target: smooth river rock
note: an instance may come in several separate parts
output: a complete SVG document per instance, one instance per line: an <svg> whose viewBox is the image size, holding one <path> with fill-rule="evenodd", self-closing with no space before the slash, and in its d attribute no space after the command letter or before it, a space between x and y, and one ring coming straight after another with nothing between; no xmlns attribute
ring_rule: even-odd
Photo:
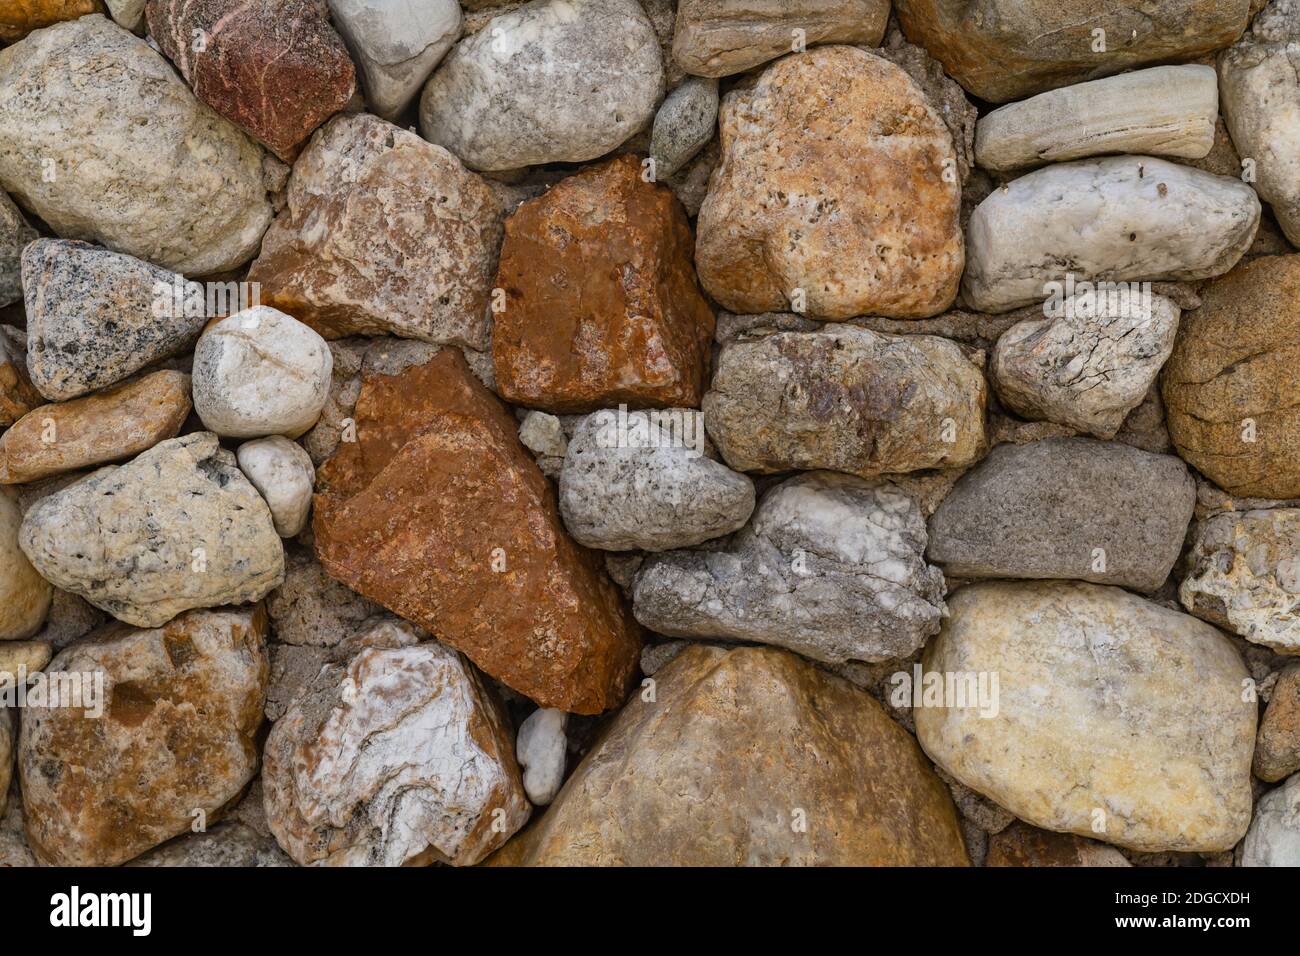
<svg viewBox="0 0 1300 956"><path fill-rule="evenodd" d="M1300 867L1300 773L1259 799L1248 833L1242 845L1240 867Z"/></svg>
<svg viewBox="0 0 1300 956"><path fill-rule="evenodd" d="M315 473L310 456L301 446L279 434L243 443L237 450L236 456L240 468L267 503L277 532L282 538L293 538L305 528L311 504Z"/></svg>
<svg viewBox="0 0 1300 956"><path fill-rule="evenodd" d="M656 114L652 131L650 155L654 160L654 175L661 180L671 177L684 167L716 134L719 100L718 82L712 79L693 77L686 80L668 95Z"/></svg>
<svg viewBox="0 0 1300 956"><path fill-rule="evenodd" d="M944 674L945 693L913 711L919 741L929 756L957 780L1037 827L1071 833L1142 851L1218 852L1232 848L1246 831L1251 815L1250 765L1255 733L1256 702L1242 692L1249 675L1232 643L1212 626L1119 589L1077 582L990 582L966 586L948 598L950 616L921 659L924 671ZM996 714L960 698L947 675L976 677L997 675Z"/></svg>
<svg viewBox="0 0 1300 956"><path fill-rule="evenodd" d="M19 640L33 636L40 630L51 605L52 591L50 585L34 568L20 547L19 539L23 516L17 494L13 489L0 488L0 641Z"/></svg>
<svg viewBox="0 0 1300 956"><path fill-rule="evenodd" d="M550 708L539 708L527 717L520 725L516 740L516 754L523 773L522 779L524 788L530 802L537 806L545 806L552 802L563 783L567 760L567 740L565 730L569 716L565 712Z"/></svg>

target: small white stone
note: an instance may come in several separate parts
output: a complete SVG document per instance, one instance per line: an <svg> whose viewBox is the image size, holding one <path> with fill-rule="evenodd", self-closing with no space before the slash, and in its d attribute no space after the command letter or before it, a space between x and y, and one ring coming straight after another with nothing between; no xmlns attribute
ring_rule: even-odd
<svg viewBox="0 0 1300 956"><path fill-rule="evenodd" d="M310 457L302 447L286 438L277 435L246 442L237 449L238 465L266 501L271 512L276 532L282 538L293 538L305 528L311 504L315 473Z"/></svg>
<svg viewBox="0 0 1300 956"><path fill-rule="evenodd" d="M259 306L231 315L204 332L196 347L193 366L194 407L207 429L226 437L249 438L280 434L296 439L316 423L327 399L332 369L332 354L320 334L289 316L267 306Z"/></svg>
<svg viewBox="0 0 1300 956"><path fill-rule="evenodd" d="M1291 777L1281 786L1269 792L1258 801L1250 828L1243 842L1240 865L1244 867L1300 867L1300 773Z"/></svg>
<svg viewBox="0 0 1300 956"><path fill-rule="evenodd" d="M516 754L520 765L524 768L523 783L528 798L535 806L549 805L563 784L566 761L567 738L565 733L568 717L566 712L551 708L542 708L533 712L520 726L517 737Z"/></svg>
<svg viewBox="0 0 1300 956"><path fill-rule="evenodd" d="M557 416L544 412L534 410L528 412L519 429L519 436L522 443L536 455L562 458L567 450L567 442L561 421Z"/></svg>

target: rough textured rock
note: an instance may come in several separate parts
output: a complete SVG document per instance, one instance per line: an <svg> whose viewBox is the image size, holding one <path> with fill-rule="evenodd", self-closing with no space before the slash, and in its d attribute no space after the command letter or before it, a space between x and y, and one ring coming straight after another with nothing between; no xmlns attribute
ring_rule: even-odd
<svg viewBox="0 0 1300 956"><path fill-rule="evenodd" d="M1285 654L1300 654L1300 509L1286 508L1221 513L1197 524L1195 538L1187 559L1189 569L1180 586L1179 597L1187 611L1241 636Z"/></svg>
<svg viewBox="0 0 1300 956"><path fill-rule="evenodd" d="M963 266L963 238L959 227L960 187L952 138L942 119L902 68L856 47L821 47L779 61L725 95L720 115L722 158L699 214L696 261L702 283L713 298L731 311L753 313L793 308L816 318L840 319L863 314L915 319L937 314L953 303Z"/></svg>
<svg viewBox="0 0 1300 956"><path fill-rule="evenodd" d="M520 724L516 740L516 755L523 772L522 782L529 801L538 806L545 806L551 803L563 783L566 764L567 739L565 733L568 716L565 712L548 708L542 708L535 711Z"/></svg>
<svg viewBox="0 0 1300 956"><path fill-rule="evenodd" d="M1024 320L999 337L990 362L990 378L1001 404L1025 418L1061 423L1103 439L1115 437L1129 412L1142 403L1173 349L1181 312L1173 302L1162 296L1123 295L1065 299L1053 317Z"/></svg>
<svg viewBox="0 0 1300 956"><path fill-rule="evenodd" d="M1282 499L1300 498L1300 407L1294 399L1294 374L1300 347L1300 255L1258 258L1242 265L1205 288L1202 307L1184 316L1173 353L1164 370L1162 385L1170 435L1179 455L1225 491L1237 496Z"/></svg>
<svg viewBox="0 0 1300 956"><path fill-rule="evenodd" d="M159 371L89 396L64 403L37 407L0 435L0 484L16 484L131 457L177 435L190 411L190 377L182 372Z"/></svg>
<svg viewBox="0 0 1300 956"><path fill-rule="evenodd" d="M258 761L254 738L261 721L267 674L265 613L258 608L191 612L158 629L140 631L114 624L56 656L49 669L83 674L103 671L103 719L87 719L85 708L27 706L21 727L19 761L28 836L33 852L46 865L106 866L120 863L191 829L198 811L211 823L252 778Z"/></svg>
<svg viewBox="0 0 1300 956"><path fill-rule="evenodd" d="M391 122L411 105L431 73L461 35L462 13L458 0L417 0L413 3L402 0L328 0L333 20L361 74L367 104L372 112Z"/></svg>
<svg viewBox="0 0 1300 956"><path fill-rule="evenodd" d="M963 865L968 863L951 799L910 737L864 692L792 655L775 649L691 647L656 673L655 702L633 698L574 772L545 816L493 859L493 864L674 866L795 865Z"/></svg>
<svg viewBox="0 0 1300 956"><path fill-rule="evenodd" d="M1282 671L1273 687L1267 708L1264 713L1257 738L1253 767L1256 777L1269 782L1279 781L1300 770L1300 666L1293 666Z"/></svg>
<svg viewBox="0 0 1300 956"><path fill-rule="evenodd" d="M43 577L124 621L140 627L158 627L186 609L258 601L284 579L284 555L267 506L237 468L233 453L220 448L216 434L200 432L163 442L123 466L107 466L39 502L24 518L19 540L24 552Z"/></svg>
<svg viewBox="0 0 1300 956"><path fill-rule="evenodd" d="M381 613L381 606L362 597L331 578L310 553L293 550L287 555L285 581L267 597L267 607L277 641L283 644L330 647L338 644L355 631L362 622Z"/></svg>
<svg viewBox="0 0 1300 956"><path fill-rule="evenodd" d="M355 866L442 863L471 866L506 841L527 819L530 812L513 755L513 737L503 711L459 653L435 642L396 648L367 647L345 663L326 668L272 730L265 748L263 778L268 823L278 842L297 862Z"/></svg>
<svg viewBox="0 0 1300 956"><path fill-rule="evenodd" d="M75 19L88 14L105 12L102 0L9 0L0 14L0 43L13 43L21 39L34 30L43 28L62 21Z"/></svg>
<svg viewBox="0 0 1300 956"><path fill-rule="evenodd" d="M1261 198L1269 203L1281 228L1293 245L1300 245L1300 104L1300 4L1293 0L1272 0L1238 43L1218 57L1218 76L1225 119L1238 153L1256 164L1254 185Z"/></svg>
<svg viewBox="0 0 1300 956"><path fill-rule="evenodd" d="M44 398L33 386L27 371L26 354L27 335L22 331L8 326L0 325L0 427L11 425L34 408L44 403Z"/></svg>
<svg viewBox="0 0 1300 956"><path fill-rule="evenodd" d="M53 653L51 646L47 643L35 641L0 641L0 686L7 680L11 680L23 670L30 675L42 670L48 663Z"/></svg>
<svg viewBox="0 0 1300 956"><path fill-rule="evenodd" d="M999 675L994 717L953 695L914 710L918 738L927 754L954 777L1036 826L1088 837L1136 850L1214 852L1231 848L1244 834L1251 818L1250 763L1255 734L1256 704L1241 693L1248 674L1233 644L1211 626L1118 589L1076 582L987 582L962 588L948 598L950 616L923 656L923 670L948 675Z"/></svg>
<svg viewBox="0 0 1300 956"><path fill-rule="evenodd" d="M984 865L992 867L1131 867L1131 863L1115 848L1067 833L1056 833L1035 828L1016 821L1009 827L990 837L988 851Z"/></svg>
<svg viewBox="0 0 1300 956"><path fill-rule="evenodd" d="M990 194L972 213L967 230L967 263L961 286L966 300L979 311L1001 312L1047 299L1047 282L1065 282L1068 275L1084 281L1189 280L1217 276L1231 269L1250 246L1259 223L1260 205L1252 189L1242 182L1148 156L1123 156L1053 165L1015 180Z"/></svg>
<svg viewBox="0 0 1300 956"><path fill-rule="evenodd" d="M273 215L267 193L276 191L283 179L283 167L266 161L265 153L239 130L201 104L163 58L140 39L100 16L90 16L45 29L0 52L0 186L64 238L87 239L179 272L203 275L234 268L251 259Z"/></svg>
<svg viewBox="0 0 1300 956"><path fill-rule="evenodd" d="M204 103L289 162L313 130L348 103L356 88L355 71L343 42L331 26L325 0L148 0L146 14L150 35Z"/></svg>
<svg viewBox="0 0 1300 956"><path fill-rule="evenodd" d="M185 297L203 287L185 282L181 276L138 259L81 242L41 239L28 245L21 256L28 330L27 366L33 385L51 401L65 401L119 382L146 366L191 349L206 321L206 295L204 309L185 309Z"/></svg>
<svg viewBox="0 0 1300 956"><path fill-rule="evenodd" d="M128 863L128 867L293 867L293 862L283 853L273 839L262 836L243 823L228 821L218 824L205 832L194 833L180 837L153 850Z"/></svg>
<svg viewBox="0 0 1300 956"><path fill-rule="evenodd" d="M672 176L682 169L715 135L719 103L718 85L716 81L692 76L668 95L656 114L651 137L650 155L655 161L654 171L657 178L664 179Z"/></svg>
<svg viewBox="0 0 1300 956"><path fill-rule="evenodd" d="M208 429L224 437L247 438L278 434L294 438L309 430L321 415L331 382L332 354L323 338L315 330L269 306L258 306L227 317L206 330L196 345L193 364L194 409Z"/></svg>
<svg viewBox="0 0 1300 956"><path fill-rule="evenodd" d="M51 603L51 588L48 582L38 574L20 547L19 538L23 517L16 494L12 489L0 488L0 640L13 640L31 637L39 631L45 619Z"/></svg>
<svg viewBox="0 0 1300 956"><path fill-rule="evenodd" d="M576 713L596 713L621 703L636 666L641 638L613 585L602 574L593 555L572 542L563 529L552 490L518 440L514 418L470 373L459 352L443 349L427 362L392 375L376 374L365 379L355 410L356 442L344 444L319 471L313 523L317 556L331 576L458 648L487 673L540 704Z"/></svg>
<svg viewBox="0 0 1300 956"><path fill-rule="evenodd" d="M837 325L810 332L784 332L728 343L721 348L711 388L702 403L707 429L726 462L736 470L768 473L794 469L831 469L866 477L938 467L957 467L971 464L983 453L986 385L980 370L955 343L938 337L886 335L849 325Z"/></svg>
<svg viewBox="0 0 1300 956"><path fill-rule="evenodd" d="M277 532L282 538L296 537L306 525L311 502L315 473L310 457L299 445L278 435L243 443L236 452L240 468L267 503Z"/></svg>
<svg viewBox="0 0 1300 956"><path fill-rule="evenodd" d="M544 412L536 411L528 411L522 421L519 430L520 441L536 458L537 463L543 474L558 481L562 472L564 458L567 451L567 438L559 418Z"/></svg>
<svg viewBox="0 0 1300 956"><path fill-rule="evenodd" d="M687 409L671 409L664 412L621 412L607 409L582 419L569 442L559 482L559 507L567 529L582 545L614 551L637 550L658 551L691 546L736 531L745 524L754 508L755 495L752 481L719 463L708 453L702 413Z"/></svg>
<svg viewBox="0 0 1300 956"><path fill-rule="evenodd" d="M1195 485L1184 464L1174 456L1154 455L1126 445L1083 438L1050 438L1023 445L1001 444L959 481L930 519L928 558L942 565L947 575L963 578L1005 577L1078 579L1150 592L1163 585L1177 560L1195 504Z"/></svg>
<svg viewBox="0 0 1300 956"><path fill-rule="evenodd" d="M507 221L496 286L504 290L504 308L496 315L491 347L498 389L505 401L555 412L588 412L615 405L696 407L705 388L713 321L712 310L698 288L691 262L691 230L685 215L669 189L642 180L640 161L626 154L564 180L541 197L523 204Z"/></svg>
<svg viewBox="0 0 1300 956"><path fill-rule="evenodd" d="M503 207L485 181L464 169L452 154L375 117L362 114L335 118L318 133L296 163L287 194L287 209L272 223L248 278L261 283L263 301L310 325L327 338L385 333L484 349L488 342L487 308L502 232Z"/></svg>
<svg viewBox="0 0 1300 956"><path fill-rule="evenodd" d="M27 223L20 210L5 193L0 192L0 308L22 300L21 255L24 246L38 238L38 232Z"/></svg>
<svg viewBox="0 0 1300 956"><path fill-rule="evenodd" d="M713 78L735 74L796 50L796 39L809 45L817 43L861 44L872 47L880 45L889 15L888 0L680 0L673 43L673 58L689 73Z"/></svg>
<svg viewBox="0 0 1300 956"><path fill-rule="evenodd" d="M664 89L664 71L656 34L636 0L536 0L494 19L487 28L459 42L427 83L420 101L420 131L425 138L449 149L472 169L499 171L552 162L583 162L607 154L650 122Z"/></svg>
<svg viewBox="0 0 1300 956"><path fill-rule="evenodd" d="M1218 88L1213 67L1189 64L1157 67L1066 87L1001 107L982 118L976 127L975 156L980 167L1001 172L1108 153L1146 154L1194 159L1205 157L1213 147L1218 109Z"/></svg>
<svg viewBox="0 0 1300 956"><path fill-rule="evenodd" d="M1241 867L1300 867L1300 775L1296 775L1261 798L1256 807L1255 814L1241 849Z"/></svg>
<svg viewBox="0 0 1300 956"><path fill-rule="evenodd" d="M636 619L656 633L684 637L721 637L783 646L815 660L838 662L852 659L872 661L907 657L938 631L943 608L944 576L924 561L926 538L924 518L912 500L891 484L822 472L795 476L765 494L750 523L723 551L678 551L648 558L637 575L633 590Z"/></svg>
<svg viewBox="0 0 1300 956"><path fill-rule="evenodd" d="M1100 9L1093 0L895 0L893 7L908 38L926 48L964 88L979 98L1001 104L1070 83L1115 74L1132 67L1172 60L1188 60L1226 46L1238 38L1247 24L1251 0L1159 0L1153 3L1116 3ZM1104 31L1105 50L1097 50L1098 30Z"/></svg>

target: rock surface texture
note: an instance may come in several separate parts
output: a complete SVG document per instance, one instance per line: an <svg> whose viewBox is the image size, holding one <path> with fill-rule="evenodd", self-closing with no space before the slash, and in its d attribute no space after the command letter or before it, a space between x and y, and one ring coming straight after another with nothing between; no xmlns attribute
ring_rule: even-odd
<svg viewBox="0 0 1300 956"><path fill-rule="evenodd" d="M20 531L23 518L16 493L12 489L0 488L0 641L16 640L30 637L40 630L50 606L52 594L50 584L33 567L20 547Z"/></svg>

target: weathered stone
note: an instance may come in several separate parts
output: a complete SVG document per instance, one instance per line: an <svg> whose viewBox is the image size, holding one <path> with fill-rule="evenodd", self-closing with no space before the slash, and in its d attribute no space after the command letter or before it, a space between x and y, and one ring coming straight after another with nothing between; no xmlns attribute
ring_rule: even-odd
<svg viewBox="0 0 1300 956"><path fill-rule="evenodd" d="M22 673L33 674L41 670L48 664L53 652L50 644L36 641L0 641L0 688L8 681L12 682Z"/></svg>
<svg viewBox="0 0 1300 956"><path fill-rule="evenodd" d="M280 849L273 839L261 836L245 824L227 821L218 824L205 832L194 833L179 837L141 856L126 865L130 867L286 867L295 865Z"/></svg>
<svg viewBox="0 0 1300 956"><path fill-rule="evenodd" d="M13 327L0 325L0 427L11 425L34 408L44 403L44 397L33 387L28 374L26 360L26 333Z"/></svg>
<svg viewBox="0 0 1300 956"><path fill-rule="evenodd" d="M779 645L820 661L838 662L851 659L873 661L908 657L938 630L943 609L944 575L925 563L926 521L913 501L889 484L824 472L795 476L765 494L750 523L724 550L680 551L649 557L636 576L633 592L635 617L655 633L685 637L719 637Z"/></svg>
<svg viewBox="0 0 1300 956"><path fill-rule="evenodd" d="M1300 770L1300 666L1292 666L1281 672L1273 687L1269 701L1261 722L1256 744L1253 767L1255 775L1262 780L1273 782L1279 781Z"/></svg>
<svg viewBox="0 0 1300 956"><path fill-rule="evenodd" d="M145 9L147 0L104 0L113 20L122 27L141 36L145 31Z"/></svg>
<svg viewBox="0 0 1300 956"><path fill-rule="evenodd" d="M884 34L889 14L889 0L680 0L672 49L674 58L688 73L709 77L722 77L742 72L795 50L797 29L804 43L843 43L878 47Z"/></svg>
<svg viewBox="0 0 1300 956"><path fill-rule="evenodd" d="M900 67L861 49L836 46L815 49L781 60L725 95L720 115L722 162L710 180L709 193L699 213L696 261L703 287L727 310L752 313L792 308L816 318L841 319L862 314L914 318L937 314L953 303L963 266L963 238L959 226L960 192L954 148L948 128L911 78Z"/></svg>
<svg viewBox="0 0 1300 956"><path fill-rule="evenodd" d="M14 723L8 706L0 706L0 817L5 813L14 760ZM0 675L0 687L4 682L4 675ZM3 864L4 858L0 856L0 864Z"/></svg>
<svg viewBox="0 0 1300 956"><path fill-rule="evenodd" d="M1153 3L1116 3L1100 9L1093 0L895 0L893 7L908 38L926 48L965 89L982 99L1000 104L1075 82L1106 76L1147 64L1191 59L1233 43L1247 25L1251 0L1159 0Z"/></svg>
<svg viewBox="0 0 1300 956"><path fill-rule="evenodd" d="M1296 775L1261 798L1256 807L1255 814L1241 849L1241 867L1300 867L1300 775Z"/></svg>
<svg viewBox="0 0 1300 956"><path fill-rule="evenodd" d="M34 566L50 583L81 596L120 619L140 627L158 627L186 609L258 601L284 579L283 551L266 504L237 468L233 453L220 448L216 434L200 432L163 442L122 466L107 466L46 498L26 513L19 542Z"/></svg>
<svg viewBox="0 0 1300 956"><path fill-rule="evenodd" d="M484 180L463 168L453 155L375 117L363 114L336 118L320 131L296 163L287 196L287 209L272 223L248 278L261 284L263 301L310 325L327 338L388 333L433 342L484 348L488 342L487 308L502 232L503 206Z"/></svg>
<svg viewBox="0 0 1300 956"><path fill-rule="evenodd" d="M1144 400L1174 346L1180 312L1174 303L1163 296L1122 295L1066 298L1049 317L1021 321L999 338L990 363L990 378L1001 404L1025 418L1058 422L1101 438L1114 438L1129 412Z"/></svg>
<svg viewBox="0 0 1300 956"><path fill-rule="evenodd" d="M24 247L38 237L38 232L27 223L20 210L4 192L0 192L0 307L7 306L22 299L21 266L21 254Z"/></svg>
<svg viewBox="0 0 1300 956"><path fill-rule="evenodd" d="M976 160L982 168L1002 172L1108 153L1144 154L1195 159L1207 156L1214 144L1218 105L1218 88L1213 68L1202 64L1156 67L1061 88L995 110L978 121L975 145Z"/></svg>
<svg viewBox="0 0 1300 956"><path fill-rule="evenodd" d="M1300 654L1300 508L1221 513L1199 523L1188 559L1189 570L1180 587L1179 598L1189 612L1246 638L1285 654Z"/></svg>
<svg viewBox="0 0 1300 956"><path fill-rule="evenodd" d="M642 180L640 163L634 156L625 155L564 180L541 197L523 204L507 221L496 285L504 291L504 308L496 315L492 347L498 391L507 402L558 412L587 412L624 403L634 406L697 406L706 384L713 314L696 281L690 258L691 230L684 213L668 189Z"/></svg>
<svg viewBox="0 0 1300 956"><path fill-rule="evenodd" d="M1239 156L1253 160L1255 177L1252 183L1262 199L1268 202L1287 239L1294 245L1300 245L1300 74L1300 4L1295 0L1273 0L1256 18L1241 40L1218 57L1218 77L1225 119Z"/></svg>
<svg viewBox="0 0 1300 956"><path fill-rule="evenodd" d="M544 475L559 480L563 467L563 463L567 450L567 439L559 418L544 412L536 411L528 411L519 427L519 437L521 442L536 458L537 464Z"/></svg>
<svg viewBox="0 0 1300 956"><path fill-rule="evenodd" d="M275 639L283 644L330 647L339 644L364 621L382 612L381 606L362 597L331 578L309 552L290 551L287 557L284 583L271 592L267 599L267 609L273 623Z"/></svg>
<svg viewBox="0 0 1300 956"><path fill-rule="evenodd" d="M190 377L182 372L158 371L115 387L70 402L41 406L30 412L0 436L0 484L21 483L131 457L177 435L190 411Z"/></svg>
<svg viewBox="0 0 1300 956"><path fill-rule="evenodd" d="M31 637L39 631L45 619L51 603L51 588L49 583L39 575L20 548L20 530L23 517L16 494L12 489L0 488L0 640L13 640Z"/></svg>
<svg viewBox="0 0 1300 956"><path fill-rule="evenodd" d="M1177 560L1195 505L1195 485L1185 465L1175 456L1150 454L1126 445L1083 438L1051 438L1022 445L1000 444L974 469L961 478L930 519L928 557L952 577L1068 578L1152 591L1164 584Z"/></svg>
<svg viewBox="0 0 1300 956"><path fill-rule="evenodd" d="M1112 281L1209 278L1230 270L1250 246L1259 223L1260 205L1247 184L1148 156L1123 156L1054 165L1023 176L996 190L976 208L967 227L967 264L961 287L967 301L979 311L1000 312L1046 300L1048 282L1065 282L1070 275L1085 281Z"/></svg>
<svg viewBox="0 0 1300 956"><path fill-rule="evenodd" d="M650 122L664 89L663 63L654 30L637 0L538 0L495 18L486 29L459 42L426 84L420 103L420 131L425 138L449 149L472 169L501 171L545 163L589 161L608 153Z"/></svg>
<svg viewBox="0 0 1300 956"><path fill-rule="evenodd" d="M33 30L40 29L62 21L75 19L88 14L105 12L102 0L8 0L0 14L0 43L13 43L23 38Z"/></svg>
<svg viewBox="0 0 1300 956"><path fill-rule="evenodd" d="M14 773L6 808L4 796L0 796L0 854L0 868L34 867L38 864L28 845L25 837L21 795L19 791L18 776Z"/></svg>
<svg viewBox="0 0 1300 956"><path fill-rule="evenodd" d="M992 867L1128 867L1132 865L1120 852L1112 847L1068 833L1056 833L1035 828L1021 822L1016 823L990 838L988 852L984 865Z"/></svg>
<svg viewBox="0 0 1300 956"><path fill-rule="evenodd" d="M238 267L252 258L273 215L268 193L278 190L285 171L239 130L201 104L164 58L139 39L101 16L90 16L45 29L0 52L0 184L25 208L38 214L60 237L90 240L180 272L204 275Z"/></svg>
<svg viewBox="0 0 1300 956"><path fill-rule="evenodd" d="M444 863L471 866L503 843L527 820L530 812L513 755L513 737L503 711L462 656L437 642L394 648L364 648L345 664L329 666L272 729L265 748L263 778L268 822L278 842L298 863L354 866Z"/></svg>
<svg viewBox="0 0 1300 956"><path fill-rule="evenodd" d="M282 436L276 435L247 442L239 447L236 454L240 468L268 504L277 533L283 538L293 538L305 528L310 508L315 472L309 455L297 444Z"/></svg>
<svg viewBox="0 0 1300 956"><path fill-rule="evenodd" d="M321 415L331 382L332 354L323 338L310 327L269 306L258 306L227 317L206 330L197 343L193 364L194 409L208 429L224 437L248 438L279 434L293 438L309 430Z"/></svg>
<svg viewBox="0 0 1300 956"><path fill-rule="evenodd" d="M545 806L551 803L563 783L566 764L567 739L565 733L568 716L564 711L540 707L520 724L516 740L516 755L523 772L522 783L530 802L538 806Z"/></svg>
<svg viewBox="0 0 1300 956"><path fill-rule="evenodd" d="M458 351L443 349L427 362L393 375L376 374L365 379L355 412L356 442L344 443L319 471L313 523L317 556L331 576L458 648L487 673L540 704L576 713L596 713L621 703L634 673L641 642L638 629L591 553L573 543L563 529L552 490L518 440L514 418L470 373Z"/></svg>
<svg viewBox="0 0 1300 956"><path fill-rule="evenodd" d="M939 467L971 465L983 452L987 389L981 370L952 342L937 337L877 334L852 325L831 325L814 332L783 332L724 344L719 354L712 385L702 404L708 431L727 463L736 470L769 473L795 469L830 469L867 477Z"/></svg>
<svg viewBox="0 0 1300 956"><path fill-rule="evenodd" d="M356 89L355 71L344 44L331 26L325 0L148 0L146 12L150 35L203 102L286 161L292 160L302 142L324 121L347 105Z"/></svg>
<svg viewBox="0 0 1300 956"><path fill-rule="evenodd" d="M653 159L655 176L661 179L671 177L690 161L715 135L719 104L718 85L716 80L692 77L673 90L664 101L655 116L651 140L650 155Z"/></svg>
<svg viewBox="0 0 1300 956"><path fill-rule="evenodd" d="M1300 347L1300 255L1259 258L1244 264L1206 287L1202 307L1184 315L1175 347L1161 378L1170 435L1179 455L1224 490L1236 496L1281 499L1300 498L1300 407L1295 400L1295 370Z"/></svg>
<svg viewBox="0 0 1300 956"><path fill-rule="evenodd" d="M601 411L583 419L569 442L559 483L559 507L567 529L582 545L616 551L631 550L659 551L690 546L736 531L746 523L755 505L753 481L719 463L706 443L703 414L685 408L660 412Z"/></svg>
<svg viewBox="0 0 1300 956"><path fill-rule="evenodd" d="M923 656L924 671L944 675L934 701L913 711L919 740L928 755L958 780L1038 827L1090 837L1136 850L1214 852L1231 848L1245 833L1251 814L1250 763L1255 734L1256 704L1241 693L1247 672L1231 642L1211 626L1118 589L1076 582L987 582L964 587L948 597L949 617ZM996 675L995 714L978 708L954 692L978 675ZM952 679L970 676L956 688Z"/></svg>
<svg viewBox="0 0 1300 956"><path fill-rule="evenodd" d="M456 0L328 0L334 23L346 43L353 60L361 72L366 101L372 112L387 120L393 121L412 104L428 77L461 35L462 11Z"/></svg>
<svg viewBox="0 0 1300 956"><path fill-rule="evenodd" d="M656 673L655 702L634 696L570 778L545 816L494 858L493 864L677 866L793 865L967 865L953 802L910 737L864 692L788 653L770 648L723 649L692 646Z"/></svg>

